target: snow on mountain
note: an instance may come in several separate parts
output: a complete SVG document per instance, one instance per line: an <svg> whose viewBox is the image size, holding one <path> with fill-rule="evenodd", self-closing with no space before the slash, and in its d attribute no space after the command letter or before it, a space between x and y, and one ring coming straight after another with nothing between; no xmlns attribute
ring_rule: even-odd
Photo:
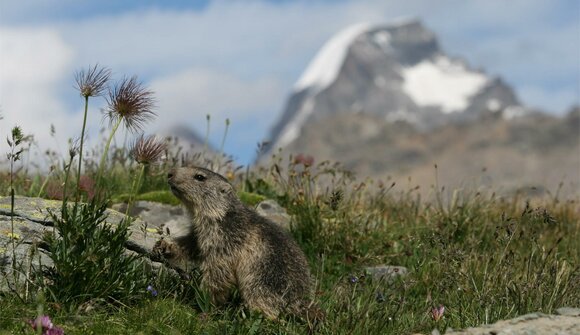
<svg viewBox="0 0 580 335"><path fill-rule="evenodd" d="M361 23L349 27L343 30L330 39L321 49L294 86L294 90L298 91L309 88L315 91L319 91L325 88L333 82L337 77L346 56L349 47L353 40L364 32L369 29L370 25L366 23Z"/></svg>
<svg viewBox="0 0 580 335"><path fill-rule="evenodd" d="M289 123L280 134L279 138L277 142L279 147L282 147L292 142L298 137L300 133L300 129L302 125L307 119L309 115L313 112L314 108L314 100L308 98L305 102L294 118L293 122Z"/></svg>
<svg viewBox="0 0 580 335"><path fill-rule="evenodd" d="M404 68L402 74L404 80L403 85L403 90L407 94L420 106L440 106L442 112L446 113L459 112L467 108L469 104L469 98L476 94L488 82L488 78L484 75L480 73L468 70L462 62L450 60L447 56L439 56L434 60L425 60L415 66Z"/></svg>

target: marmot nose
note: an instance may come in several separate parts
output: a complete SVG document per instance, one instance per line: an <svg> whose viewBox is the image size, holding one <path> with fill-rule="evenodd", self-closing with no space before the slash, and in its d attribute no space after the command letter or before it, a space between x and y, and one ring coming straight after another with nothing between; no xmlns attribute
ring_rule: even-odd
<svg viewBox="0 0 580 335"><path fill-rule="evenodd" d="M173 169L169 171L167 175L167 178L170 179L175 175L175 169L174 171Z"/></svg>

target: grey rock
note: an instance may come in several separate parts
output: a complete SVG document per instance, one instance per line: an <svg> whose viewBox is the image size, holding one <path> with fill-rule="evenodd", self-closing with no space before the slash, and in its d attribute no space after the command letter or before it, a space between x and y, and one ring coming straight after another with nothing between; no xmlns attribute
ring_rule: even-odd
<svg viewBox="0 0 580 335"><path fill-rule="evenodd" d="M25 282L32 270L39 269L41 265L50 266L51 262L40 242L44 233L52 232L53 223L48 212L60 214L61 202L37 198L15 197L15 208L13 220L11 220L9 197L0 197L0 273L0 291L5 290L10 286L15 284L14 280ZM152 251L155 244L161 237L161 223L151 219L148 223L138 218L132 222L130 229L130 237L125 246L128 254L135 253L142 255L153 268L158 268L162 266L155 257ZM113 227L119 224L125 215L114 210L106 210L107 218L105 222Z"/></svg>
<svg viewBox="0 0 580 335"><path fill-rule="evenodd" d="M284 208L279 205L275 200L268 199L259 203L256 207L257 213L269 219L280 226L288 230L290 229L291 218Z"/></svg>
<svg viewBox="0 0 580 335"><path fill-rule="evenodd" d="M140 219L147 227L164 229L164 234L173 235L176 230L174 227L188 227L189 219L182 206L175 206L148 201L136 201L131 207L129 214L133 217ZM127 209L127 204L123 203L113 205L111 208L124 214Z"/></svg>
<svg viewBox="0 0 580 335"><path fill-rule="evenodd" d="M187 234L190 220L188 215L182 206L174 206L148 201L138 201L133 204L129 214L141 220L146 227L153 228L160 228L163 235L168 235L174 237L179 237ZM275 200L268 199L259 203L256 207L256 211L261 215L271 220L284 228L289 229L291 218L283 207L281 207ZM126 203L112 205L112 209L124 214L128 208Z"/></svg>
<svg viewBox="0 0 580 335"><path fill-rule="evenodd" d="M382 265L371 267L366 267L364 272L370 275L375 280L381 280L390 281L398 277L402 276L406 276L408 273L408 268L400 266Z"/></svg>
<svg viewBox="0 0 580 335"><path fill-rule="evenodd" d="M454 331L450 330L446 331L446 334L463 335L547 335L555 334L562 335L575 335L580 334L580 317L578 314L578 309L568 308L560 308L565 313L570 313L570 315L548 315L541 313L531 313L512 319L499 321L493 324L470 328L463 330Z"/></svg>
<svg viewBox="0 0 580 335"><path fill-rule="evenodd" d="M557 309L556 312L557 315L567 316L580 317L580 308L575 308L563 307Z"/></svg>

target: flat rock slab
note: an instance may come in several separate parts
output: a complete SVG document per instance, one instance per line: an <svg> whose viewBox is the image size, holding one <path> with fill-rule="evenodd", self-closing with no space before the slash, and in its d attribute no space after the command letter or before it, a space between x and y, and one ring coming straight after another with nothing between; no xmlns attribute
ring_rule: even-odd
<svg viewBox="0 0 580 335"><path fill-rule="evenodd" d="M22 272L22 268L28 271L40 268L40 264L50 266L52 263L39 243L46 232L52 232L53 225L50 212L60 215L61 201L56 201L37 198L15 197L14 217L11 217L11 202L9 197L0 197L0 271L8 275L0 276L0 291L6 288L7 283L4 279L15 278L9 274L13 273L13 265L16 264L18 271ZM155 258L152 252L154 245L161 237L161 226L165 223L152 220L148 222L135 218L130 227L130 237L125 246L128 253L137 253L144 256L151 261L151 265L156 268L162 266ZM105 222L114 227L118 225L125 215L109 208L106 212L107 217Z"/></svg>
<svg viewBox="0 0 580 335"><path fill-rule="evenodd" d="M561 308L556 311L556 315L548 315L541 313L534 313L528 314L512 319L499 321L493 324L474 328L470 328L459 331L449 331L444 334L463 335L576 335L580 334L580 309L574 308Z"/></svg>

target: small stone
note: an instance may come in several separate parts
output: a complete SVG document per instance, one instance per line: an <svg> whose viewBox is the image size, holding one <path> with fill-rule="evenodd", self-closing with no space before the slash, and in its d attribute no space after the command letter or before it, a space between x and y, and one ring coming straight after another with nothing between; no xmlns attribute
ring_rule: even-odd
<svg viewBox="0 0 580 335"><path fill-rule="evenodd" d="M580 308L560 307L562 308L558 308L555 312L555 314L565 316L580 317Z"/></svg>
<svg viewBox="0 0 580 335"><path fill-rule="evenodd" d="M287 213L285 209L279 205L275 200L268 199L261 202L256 206L256 210L258 214L262 216L267 218L277 224L281 227L288 230L290 229L290 225L291 217Z"/></svg>
<svg viewBox="0 0 580 335"><path fill-rule="evenodd" d="M409 270L405 267L400 266L382 265L378 265L380 266L368 267L365 268L365 273L371 275L374 280L383 280L390 281L398 277L407 275Z"/></svg>

